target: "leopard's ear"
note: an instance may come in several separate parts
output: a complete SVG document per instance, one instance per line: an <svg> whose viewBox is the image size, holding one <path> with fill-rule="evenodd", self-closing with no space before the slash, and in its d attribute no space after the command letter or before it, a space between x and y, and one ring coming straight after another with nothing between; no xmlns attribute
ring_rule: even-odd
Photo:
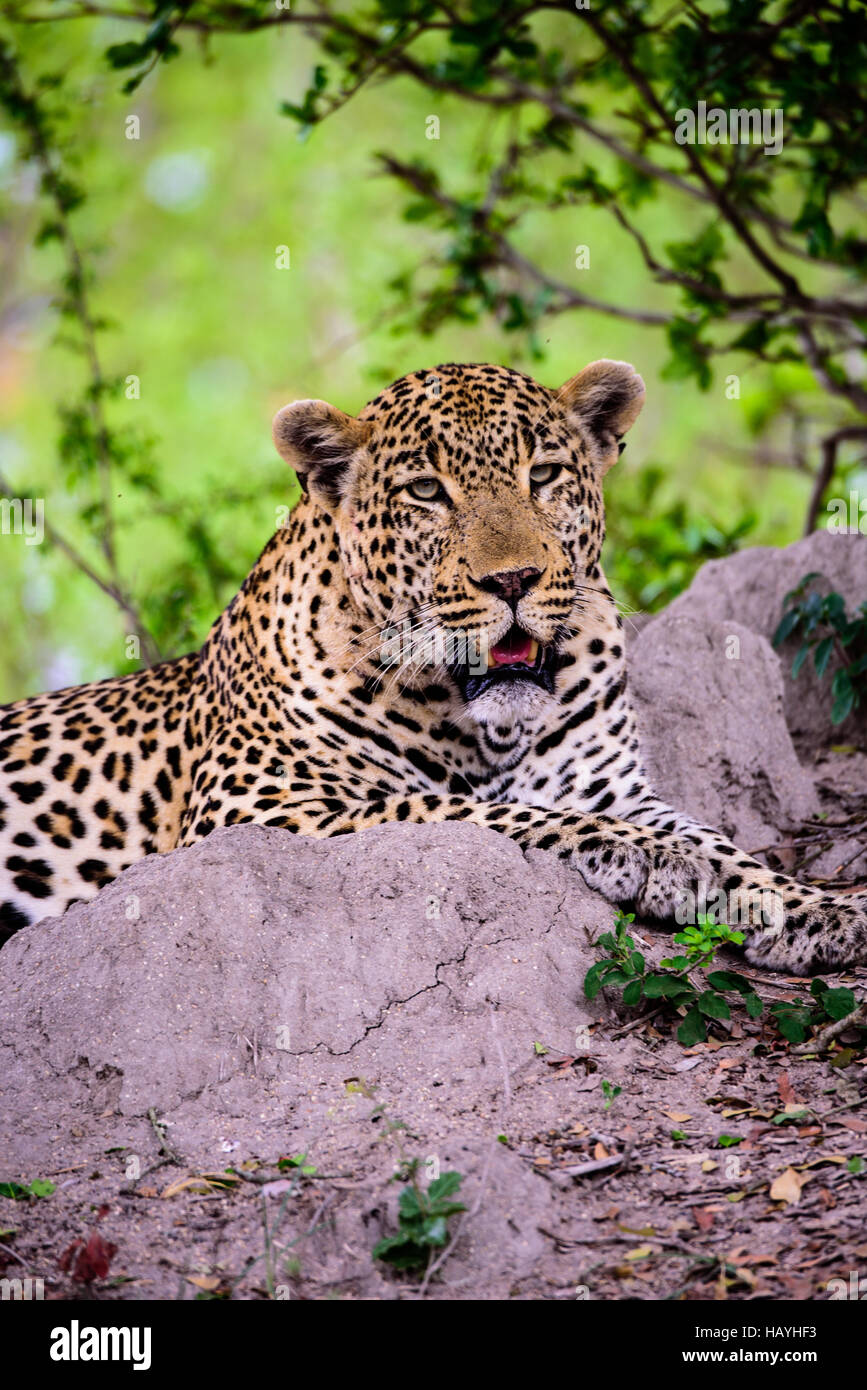
<svg viewBox="0 0 867 1390"><path fill-rule="evenodd" d="M275 445L282 458L293 467L303 489L329 510L337 506L345 492L351 473L354 459L369 437L371 424L348 415L323 400L305 399L286 405L274 417L272 432Z"/></svg>
<svg viewBox="0 0 867 1390"><path fill-rule="evenodd" d="M619 454L621 438L636 420L644 402L645 388L642 378L628 362L601 359L589 365L563 385L556 394L557 398L591 435L599 446L603 473L615 462Z"/></svg>

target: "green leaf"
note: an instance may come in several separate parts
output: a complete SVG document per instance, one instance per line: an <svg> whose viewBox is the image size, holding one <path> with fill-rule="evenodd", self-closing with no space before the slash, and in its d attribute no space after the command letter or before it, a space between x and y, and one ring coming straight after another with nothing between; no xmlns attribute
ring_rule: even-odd
<svg viewBox="0 0 867 1390"><path fill-rule="evenodd" d="M834 673L832 684L832 694L835 698L844 695L851 690L851 680L849 672L847 668L843 667Z"/></svg>
<svg viewBox="0 0 867 1390"><path fill-rule="evenodd" d="M437 211L437 205L434 200L429 199L407 205L403 212L403 219L408 222L416 222L424 220Z"/></svg>
<svg viewBox="0 0 867 1390"><path fill-rule="evenodd" d="M806 233L807 249L810 256L818 258L831 255L834 247L834 234L826 212L821 203L808 196L796 220L792 225L795 231Z"/></svg>
<svg viewBox="0 0 867 1390"><path fill-rule="evenodd" d="M702 1016L697 1007L693 1006L689 1011L677 1030L677 1037L681 1044L686 1047L691 1046L706 1039L706 1028Z"/></svg>
<svg viewBox="0 0 867 1390"><path fill-rule="evenodd" d="M763 1005L760 997L755 992L751 992L743 996L743 1002L749 1017L755 1019L759 1018L763 1011Z"/></svg>
<svg viewBox="0 0 867 1390"><path fill-rule="evenodd" d="M421 1238L426 1245L435 1246L441 1246L445 1244L447 1236L447 1224L444 1216L438 1215L425 1220Z"/></svg>
<svg viewBox="0 0 867 1390"><path fill-rule="evenodd" d="M827 637L820 642L815 649L814 654L814 663L815 669L819 677L823 676L828 665L833 648L834 642L833 637Z"/></svg>
<svg viewBox="0 0 867 1390"><path fill-rule="evenodd" d="M643 988L643 982L640 978L630 982L623 991L623 1003L629 1007L633 1007L640 1001Z"/></svg>
<svg viewBox="0 0 867 1390"><path fill-rule="evenodd" d="M373 1247L372 1254L373 1259L380 1259L401 1269L414 1269L427 1263L428 1252L414 1240L401 1234L382 1239Z"/></svg>
<svg viewBox="0 0 867 1390"><path fill-rule="evenodd" d="M728 1020L731 1016L730 1008L724 998L712 990L701 993L696 1002L698 1007L705 1016L715 1019Z"/></svg>
<svg viewBox="0 0 867 1390"><path fill-rule="evenodd" d="M116 69L120 69L138 64L148 58L151 50L149 45L133 41L128 41L112 45L105 51L105 55L110 65Z"/></svg>
<svg viewBox="0 0 867 1390"><path fill-rule="evenodd" d="M775 647L781 645L789 636L793 632L800 622L801 616L799 610L790 610L783 618L779 624L772 638L772 645Z"/></svg>
<svg viewBox="0 0 867 1390"><path fill-rule="evenodd" d="M653 974L646 977L644 981L644 993L646 998L670 998L685 991L692 993L692 987L682 979L671 976L666 976Z"/></svg>
<svg viewBox="0 0 867 1390"><path fill-rule="evenodd" d="M805 1022L800 1015L806 1011L793 1012L785 1006L772 1006L771 1011L781 1034L787 1041L795 1043L803 1042L806 1037L806 1031Z"/></svg>
<svg viewBox="0 0 867 1390"><path fill-rule="evenodd" d="M28 1188L17 1182L11 1181L0 1181L0 1196L14 1200L21 1200L29 1198L31 1194Z"/></svg>
<svg viewBox="0 0 867 1390"><path fill-rule="evenodd" d="M604 975L614 964L609 960L604 960L592 966L585 975L583 986L585 997L590 1000L596 998L604 984Z"/></svg>
<svg viewBox="0 0 867 1390"><path fill-rule="evenodd" d="M411 1221L422 1216L423 1210L416 1189L411 1186L407 1186L401 1191L398 1203L401 1221Z"/></svg>
<svg viewBox="0 0 867 1390"><path fill-rule="evenodd" d="M851 687L841 691L834 699L831 714L831 723L836 726L844 722L852 710L855 704L855 693Z"/></svg>
<svg viewBox="0 0 867 1390"><path fill-rule="evenodd" d="M427 1190L427 1195L429 1202L433 1203L456 1194L462 1185L463 1177L458 1171L450 1170L442 1174L431 1182Z"/></svg>
<svg viewBox="0 0 867 1390"><path fill-rule="evenodd" d="M750 351L759 351L765 347L770 340L771 330L764 319L756 319L748 328L733 341L731 345L732 349L740 349Z"/></svg>
<svg viewBox="0 0 867 1390"><path fill-rule="evenodd" d="M628 973L618 966L606 971L603 982L606 987L617 985L626 985L633 977L631 973Z"/></svg>
<svg viewBox="0 0 867 1390"><path fill-rule="evenodd" d="M753 993L753 986L745 977L734 971L720 970L711 972L707 976L708 984L718 990L734 990L744 995Z"/></svg>
<svg viewBox="0 0 867 1390"><path fill-rule="evenodd" d="M844 1018L856 1008L856 999L852 990L844 987L826 990L821 997L822 1006L830 1018L835 1021Z"/></svg>

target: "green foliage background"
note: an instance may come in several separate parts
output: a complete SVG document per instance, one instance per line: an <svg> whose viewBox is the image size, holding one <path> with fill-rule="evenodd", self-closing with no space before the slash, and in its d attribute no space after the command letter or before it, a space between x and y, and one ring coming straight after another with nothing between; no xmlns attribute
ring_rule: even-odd
<svg viewBox="0 0 867 1390"><path fill-rule="evenodd" d="M184 60L159 65L131 95L103 59L107 45L130 40L130 24L99 20L16 27L15 40L29 72L62 72L67 111L60 121L71 165L89 192L74 224L94 276L91 303L108 325L99 342L107 376L141 378L140 400L116 392L106 406L111 425L130 437L128 465L115 484L120 568L165 656L197 646L298 492L270 443L270 417L294 397L321 396L352 412L403 372L449 360L513 362L553 387L598 356L631 359L648 382L648 403L607 486L609 519L608 572L626 609L658 606L688 582L698 562L739 542L783 545L800 535L811 479L782 465L759 469L753 456L758 431L784 462L791 442L777 404L817 390L806 367L790 362L760 373L739 359L715 358L711 389L660 376L669 351L660 330L583 310L543 321L534 356L525 341L491 322L446 323L429 336L400 332L391 283L435 250L436 229L403 216L406 200L374 167L375 150L433 164L458 184L495 134L498 116L398 80L366 91L302 140L280 103L302 101L320 54L297 29L217 38L200 50L186 37ZM99 568L98 538L85 510L94 481L76 470L74 441L63 458L58 451L58 408L82 393L85 365L62 341L66 331L53 305L63 260L56 241L34 249L31 240L42 217L31 165L19 162L20 135L0 124L0 468L22 497L44 497L47 520ZM20 536L0 536L3 642L0 646L0 701L137 667L127 656L128 619L52 545L26 546ZM648 308L661 301L628 235L618 235L604 210L582 206L553 224L542 210L520 229L523 251L586 294ZM662 196L649 211L658 241L683 240L706 222L706 215ZM741 399L725 399L727 373L741 376ZM575 270L576 245L590 246L591 268ZM440 140L424 138L429 114L440 116ZM141 139L125 138L125 121L139 116ZM290 247L291 269L276 268L277 247Z"/></svg>

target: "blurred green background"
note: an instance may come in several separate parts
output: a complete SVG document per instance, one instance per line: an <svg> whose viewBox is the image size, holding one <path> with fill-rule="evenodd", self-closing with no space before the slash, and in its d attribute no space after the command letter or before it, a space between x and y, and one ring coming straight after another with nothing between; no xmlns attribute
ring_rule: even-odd
<svg viewBox="0 0 867 1390"><path fill-rule="evenodd" d="M430 337L396 333L388 283L433 248L436 232L402 217L404 200L391 182L373 173L374 150L429 160L457 179L491 137L491 115L446 97L438 101L400 80L365 92L302 141L278 106L301 99L318 54L297 30L224 38L159 68L130 96L100 58L107 45L129 37L129 26L102 20L30 27L15 38L32 70L60 69L77 98L69 152L86 177L89 199L75 217L76 235L92 254L94 309L109 322L99 341L107 374L140 379L140 399L117 398L108 405L112 424L153 440L151 493L117 482L118 551L125 580L147 609L148 594L162 594L157 628L163 656L198 645L298 492L270 444L270 417L294 397L321 396L355 412L387 382L408 371L450 360L513 362L553 387L599 356L631 360L647 380L648 401L622 459L607 481L609 530L605 565L625 610L657 607L686 584L702 558L747 543L784 545L800 534L810 486L809 474L755 463L756 431L775 413L774 390L791 398L814 389L804 368L792 363L757 377L739 362L717 359L711 391L659 376L668 352L660 330L585 311L546 320L540 361L520 356L521 343L492 324L447 325ZM99 568L99 549L79 514L90 480L75 481L57 457L58 405L82 391L84 364L64 343L53 301L62 261L58 244L31 245L40 216L33 168L17 159L16 134L0 126L0 468L21 497L44 497L47 520ZM0 646L0 702L137 667L126 655L127 622L116 606L49 544L27 546L19 535L0 538L3 642ZM522 233L536 261L589 295L646 308L661 303L633 246L602 210L582 209L552 225L542 211ZM660 240L689 235L691 210L664 198L650 210ZM764 444L786 459L789 440L780 421ZM425 140L425 117L434 110L441 120L440 141ZM725 398L728 372L741 372L741 399ZM577 244L591 247L591 268L575 270ZM125 138L128 116L140 118L140 139ZM280 246L289 247L291 268L276 267Z"/></svg>

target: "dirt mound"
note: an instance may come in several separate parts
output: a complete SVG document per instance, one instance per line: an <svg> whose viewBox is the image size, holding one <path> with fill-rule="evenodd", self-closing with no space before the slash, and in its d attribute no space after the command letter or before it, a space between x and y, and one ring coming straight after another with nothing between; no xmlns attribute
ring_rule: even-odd
<svg viewBox="0 0 867 1390"><path fill-rule="evenodd" d="M390 1074L394 1095L420 1106L447 1077L451 1112L460 1114L464 1092L472 1105L485 1079L495 1092L527 1041L544 1033L566 1047L582 1017L578 985L591 957L586 930L611 921L611 909L553 856L535 853L530 866L513 840L473 825L386 826L356 836L320 841L254 825L217 831L207 840L164 858L141 861L91 901L14 938L0 960L8 985L6 1087L38 1101L43 1115L73 1088L82 1107L104 1102L108 1077L115 1107L122 1116L204 1103L224 1114L245 1114L253 1103L281 1115L320 1081L356 1071ZM499 1046L492 1044L492 1016L503 1017Z"/></svg>
<svg viewBox="0 0 867 1390"><path fill-rule="evenodd" d="M771 1122L784 1097L817 1095L814 1065L749 1042L737 1021L729 1044L703 1043L685 1055L668 1026L621 1015L610 1000L584 1001L580 985L595 955L588 939L611 921L612 910L555 857L519 848L490 830L458 825L389 826L324 843L252 826L219 831L197 846L136 865L89 904L24 930L0 954L4 1007L0 1178L24 1183L48 1178L57 1186L49 1197L0 1201L7 1275L43 1279L48 1298L507 1298L716 1296L720 1249L739 1267L729 1296L821 1297L826 1277L846 1274L864 1226L856 1180L840 1156L858 1151L859 1121L846 1114L854 1084L844 1074L825 1081L838 1096L815 1106L798 1150L813 1169L830 1152L820 1185L797 1209L767 1205L770 1183L798 1158L791 1133ZM371 1256L376 1241L397 1231L399 1195L414 1161L422 1191L437 1174L459 1172L465 1213L452 1219L454 1238L433 1270L396 1274ZM670 951L670 938L641 928L636 939L651 960ZM835 1205L836 1250L827 1252L827 1206ZM68 1250L90 1239L95 1258L82 1264ZM735 1142L739 1153L714 1156L715 1148Z"/></svg>
<svg viewBox="0 0 867 1390"><path fill-rule="evenodd" d="M33 1172L77 1155L75 1141L123 1130L124 1167L134 1173L155 1160L155 1134L144 1117L154 1110L193 1172L308 1151L321 1171L341 1171L385 1195L404 1146L432 1170L473 1170L467 1195L484 1179L485 1194L462 1258L481 1241L487 1279L524 1273L543 1241L536 1228L551 1200L547 1183L526 1181L525 1165L495 1138L510 1122L515 1090L540 1038L564 1053L575 1050L576 1029L593 1018L581 998L581 981L593 958L588 936L612 921L612 910L554 857L536 852L526 860L515 842L476 826L378 827L357 836L321 842L253 826L219 831L195 847L135 865L93 901L17 935L0 956L0 984L7 1002L0 1064L5 1079L1 1147L6 1163ZM370 1236L363 1241L364 1281L379 1280L369 1260ZM416 1137L396 1146L379 1140L388 1133Z"/></svg>
<svg viewBox="0 0 867 1390"><path fill-rule="evenodd" d="M771 640L782 616L784 597L810 572L822 576L815 586L823 593L839 592L845 600L848 614L854 613L867 599L867 540L864 536L821 531L785 548L756 547L704 565L689 588L666 609L663 618L682 616L714 622L735 622ZM801 642L794 636L780 648L784 677L784 705L786 720L799 755L806 758L833 744L853 744L867 753L867 704L853 714L836 728L830 722L832 676L841 661L835 653L821 681L809 660L794 681L790 677L791 664ZM646 629L651 632L658 619Z"/></svg>
<svg viewBox="0 0 867 1390"><path fill-rule="evenodd" d="M646 766L654 786L674 806L723 831L748 851L778 840L778 832L797 826L820 809L814 783L798 761L783 715L782 677L778 660L767 640L739 624L692 616L688 610L670 610L647 626L636 639L630 659L630 687L638 714Z"/></svg>

